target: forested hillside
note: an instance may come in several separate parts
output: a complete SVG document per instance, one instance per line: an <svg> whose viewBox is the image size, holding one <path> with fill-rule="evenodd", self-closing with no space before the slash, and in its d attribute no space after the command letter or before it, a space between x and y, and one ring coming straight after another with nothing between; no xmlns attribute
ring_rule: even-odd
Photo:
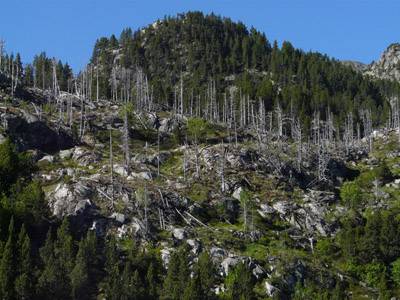
<svg viewBox="0 0 400 300"><path fill-rule="evenodd" d="M268 112L272 111L279 103L285 112L292 111L300 115L305 124L309 124L312 114L317 110L324 116L328 109L334 114L337 122L344 122L347 113L352 111L357 117L362 109L371 109L375 125L385 121L389 112L389 108L385 98L390 93L398 92L398 85L374 81L368 79L337 61L319 53L307 53L292 46L289 42L284 42L280 48L276 42L270 42L265 35L253 28L248 29L241 23L235 23L226 18L194 12L181 15L177 17L168 17L156 22L151 26L135 31L128 29L124 30L118 39L114 36L99 39L96 43L90 65L99 67L100 97L110 97L112 88L110 80L113 66L116 61L126 68L141 67L147 75L155 101L172 107L175 89L179 89L180 80L183 79L185 107L190 106L191 98L201 97L204 107L208 94L207 87L211 80L216 86L218 104L222 107L225 94L229 94L232 85L239 88L234 97L248 96L257 108L262 101Z"/></svg>

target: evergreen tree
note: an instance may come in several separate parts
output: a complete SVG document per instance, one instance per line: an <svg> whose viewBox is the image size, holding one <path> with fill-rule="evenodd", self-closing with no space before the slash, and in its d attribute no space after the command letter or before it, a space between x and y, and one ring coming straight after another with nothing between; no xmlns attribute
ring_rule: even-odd
<svg viewBox="0 0 400 300"><path fill-rule="evenodd" d="M89 286L88 263L88 257L86 256L87 252L85 248L86 247L84 239L79 242L79 249L75 260L75 264L70 274L72 291L72 299L89 299Z"/></svg>
<svg viewBox="0 0 400 300"><path fill-rule="evenodd" d="M15 282L15 288L18 299L32 299L34 294L33 287L33 265L31 255L31 245L30 238L26 232L24 224L20 231L17 245L19 250L17 251L19 259L18 264L18 275Z"/></svg>
<svg viewBox="0 0 400 300"><path fill-rule="evenodd" d="M227 289L226 295L227 299L231 300L238 299L249 300L255 298L253 289L254 285L252 275L250 271L244 263L240 263L229 273L225 280L225 284Z"/></svg>
<svg viewBox="0 0 400 300"><path fill-rule="evenodd" d="M15 252L14 229L14 221L15 220L11 219L8 234L8 238L3 251L2 257L0 263L0 298L5 300L9 300L14 299L14 285L16 265L15 258Z"/></svg>
<svg viewBox="0 0 400 300"><path fill-rule="evenodd" d="M202 292L203 290L204 296L203 294L204 299L212 299L214 294L213 289L215 282L215 277L216 271L213 263L212 262L208 252L204 251L199 256L198 261L196 267L196 272L198 275L200 281L200 285Z"/></svg>
<svg viewBox="0 0 400 300"><path fill-rule="evenodd" d="M159 285L155 267L153 262L151 262L148 268L146 276L147 288L146 287L147 295L148 299L158 299L158 293L159 295L158 286Z"/></svg>
<svg viewBox="0 0 400 300"><path fill-rule="evenodd" d="M115 300L120 298L121 293L122 289L121 284L118 253L115 237L111 237L111 239L107 242L106 249L106 258L105 269L106 273L105 282L105 292L107 299Z"/></svg>
<svg viewBox="0 0 400 300"><path fill-rule="evenodd" d="M195 274L195 276L191 279L189 283L186 287L184 291L183 298L183 300L201 300L206 299L204 291L202 288L199 274Z"/></svg>
<svg viewBox="0 0 400 300"><path fill-rule="evenodd" d="M182 248L172 254L168 266L168 270L167 275L164 281L163 292L162 290L161 299L168 300L176 300L181 299L182 296L190 279L190 272L188 262L188 254L186 249Z"/></svg>

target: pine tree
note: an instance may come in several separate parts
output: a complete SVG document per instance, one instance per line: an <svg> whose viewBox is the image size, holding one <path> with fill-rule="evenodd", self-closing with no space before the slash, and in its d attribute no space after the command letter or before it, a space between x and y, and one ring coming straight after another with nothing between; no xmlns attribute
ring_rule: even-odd
<svg viewBox="0 0 400 300"><path fill-rule="evenodd" d="M46 299L55 299L59 296L58 289L58 278L60 270L57 268L57 264L56 259L54 253L54 244L51 235L51 228L47 234L45 244L40 250L40 256L43 264L43 268L39 277L37 287L37 291L41 298Z"/></svg>
<svg viewBox="0 0 400 300"><path fill-rule="evenodd" d="M167 275L164 281L163 292L162 290L161 299L170 300L181 299L182 295L183 295L186 288L190 281L189 256L188 250L185 246L176 251L171 255L170 263L169 261Z"/></svg>
<svg viewBox="0 0 400 300"><path fill-rule="evenodd" d="M148 299L158 299L158 280L155 267L153 262L151 262L149 266L147 272L146 277L147 289L146 287L147 295Z"/></svg>
<svg viewBox="0 0 400 300"><path fill-rule="evenodd" d="M74 259L73 250L73 245L72 236L70 235L69 222L67 218L64 218L63 222L57 231L57 238L55 244L55 255L57 259L57 264L59 269L64 271L59 274L59 289L62 295L66 295L64 296L67 297L71 294L71 284L69 275L72 271Z"/></svg>
<svg viewBox="0 0 400 300"><path fill-rule="evenodd" d="M121 297L120 295L121 300L136 300L141 299L143 298L144 288L141 280L139 274L138 270L132 271L131 267L127 263L124 268L124 270L121 277L121 287L120 291Z"/></svg>
<svg viewBox="0 0 400 300"><path fill-rule="evenodd" d="M215 283L215 277L216 271L214 266L208 253L208 252L204 251L204 252L200 254L196 267L196 271L198 274L200 281L201 290L204 292L204 299L212 299L214 294L212 290L213 287Z"/></svg>
<svg viewBox="0 0 400 300"><path fill-rule="evenodd" d="M106 258L105 269L106 273L105 282L105 293L107 299L119 299L120 294L122 289L121 284L119 263L117 247L115 238L111 236L111 239L107 242L106 249Z"/></svg>
<svg viewBox="0 0 400 300"><path fill-rule="evenodd" d="M75 260L75 264L72 270L70 275L72 291L72 299L89 299L89 287L88 264L88 257L86 257L86 249L85 241L81 240L79 244L79 249Z"/></svg>
<svg viewBox="0 0 400 300"><path fill-rule="evenodd" d="M254 299L254 293L253 289L254 285L252 275L250 271L244 263L240 263L228 275L225 280L225 284L227 288L226 296L228 300L240 299L247 300Z"/></svg>
<svg viewBox="0 0 400 300"><path fill-rule="evenodd" d="M202 288L199 274L195 274L195 276L191 279L189 283L186 287L184 291L183 298L183 300L201 300L206 299L204 291Z"/></svg>
<svg viewBox="0 0 400 300"><path fill-rule="evenodd" d="M30 238L26 232L24 224L20 231L17 245L18 247L18 255L19 259L18 264L18 275L15 282L15 288L18 299L32 299L34 293L32 283L33 285L33 265L31 255L31 245Z"/></svg>
<svg viewBox="0 0 400 300"><path fill-rule="evenodd" d="M2 256L0 264L0 298L4 300L10 300L14 298L14 283L16 266L15 259L15 252L14 229L14 219L12 218L10 222L9 227L8 237Z"/></svg>

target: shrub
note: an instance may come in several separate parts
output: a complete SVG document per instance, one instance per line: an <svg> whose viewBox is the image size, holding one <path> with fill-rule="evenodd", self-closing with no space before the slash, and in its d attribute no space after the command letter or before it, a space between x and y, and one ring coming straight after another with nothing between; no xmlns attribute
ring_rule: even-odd
<svg viewBox="0 0 400 300"><path fill-rule="evenodd" d="M362 191L358 184L355 182L345 182L341 188L340 191L340 196L343 202L343 204L350 208L355 208L359 206L362 202L363 197L362 196Z"/></svg>

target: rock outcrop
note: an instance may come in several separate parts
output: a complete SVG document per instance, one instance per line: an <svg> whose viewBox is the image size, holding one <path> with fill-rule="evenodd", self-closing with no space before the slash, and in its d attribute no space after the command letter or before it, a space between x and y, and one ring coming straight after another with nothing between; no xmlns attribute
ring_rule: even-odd
<svg viewBox="0 0 400 300"><path fill-rule="evenodd" d="M366 75L370 75L382 79L386 79L400 81L400 44L396 43L389 46L383 53L381 57L378 61L374 62L369 66L365 72Z"/></svg>

